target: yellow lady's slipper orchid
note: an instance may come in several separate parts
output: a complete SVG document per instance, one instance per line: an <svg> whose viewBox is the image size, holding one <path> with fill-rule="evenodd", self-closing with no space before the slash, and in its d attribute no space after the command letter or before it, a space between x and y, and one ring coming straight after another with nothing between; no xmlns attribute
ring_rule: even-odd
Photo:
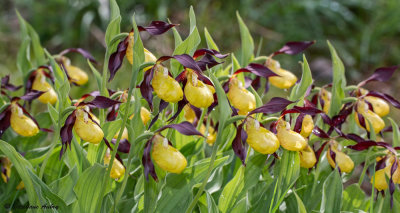
<svg viewBox="0 0 400 213"><path fill-rule="evenodd" d="M216 137L217 133L216 135L215 129L211 126L209 126L208 131L208 133L206 143L211 146L215 143ZM202 124L199 131L204 135L206 131L206 126L203 124Z"/></svg>
<svg viewBox="0 0 400 213"><path fill-rule="evenodd" d="M277 137L282 147L288 150L293 151L300 151L307 147L307 141L303 136L296 132L290 129L290 124L287 122L283 120L279 120L277 124Z"/></svg>
<svg viewBox="0 0 400 213"><path fill-rule="evenodd" d="M278 75L279 76L275 76L269 77L269 79L270 83L276 87L282 89L286 89L290 88L297 82L297 78L294 74L287 70L281 68L280 63L277 61L270 58L267 62L267 67L273 71L274 73Z"/></svg>
<svg viewBox="0 0 400 213"><path fill-rule="evenodd" d="M323 88L322 87L320 92L321 98L324 102L323 110L327 115L329 112L329 111L331 104L331 93Z"/></svg>
<svg viewBox="0 0 400 213"><path fill-rule="evenodd" d="M38 69L34 80L32 85L32 89L45 92L38 98L40 102L47 104L47 103L54 104L56 103L57 99L57 95L53 88L52 87L47 81L46 83L46 77L43 73L42 68Z"/></svg>
<svg viewBox="0 0 400 213"><path fill-rule="evenodd" d="M154 90L158 97L167 102L174 103L175 103L183 99L183 93L182 89L177 81L170 76L169 77L168 72L167 68L166 68L161 65L156 65L154 72L154 75L152 81L152 86Z"/></svg>
<svg viewBox="0 0 400 213"><path fill-rule="evenodd" d="M239 114L241 115L245 115L256 108L256 102L255 97L252 93L247 90L242 86L242 82L240 81L236 78L232 78L229 83L229 90L227 94L227 96L230 102L233 106L234 107L239 110Z"/></svg>
<svg viewBox="0 0 400 213"><path fill-rule="evenodd" d="M248 119L246 122L246 127L247 139L246 141L249 145L251 147L256 151L263 154L271 154L277 151L280 145L280 142L279 142L277 137L270 131L260 126L259 122L257 120L253 119Z"/></svg>
<svg viewBox="0 0 400 213"><path fill-rule="evenodd" d="M387 115L390 111L390 107L388 103L384 100L378 97L370 96L366 96L365 98L364 96L365 101L371 103L374 112L381 117L383 117ZM368 90L367 90L360 88L361 94L364 95L368 93Z"/></svg>
<svg viewBox="0 0 400 213"><path fill-rule="evenodd" d="M364 117L365 121L365 125L368 132L370 131L369 123L370 121L373 126L375 133L379 133L385 126L385 124L381 117L380 117L375 113L368 108L368 104L367 104L362 100L361 99L358 103L357 108L357 112L361 114ZM363 128L359 122L358 115L357 113L354 113L356 123L362 128Z"/></svg>
<svg viewBox="0 0 400 213"><path fill-rule="evenodd" d="M19 106L18 106L16 102L15 102L11 104L11 114L10 123L13 130L18 134L22 136L29 137L36 135L39 131L39 127L37 125L32 119L27 116L23 114L23 109Z"/></svg>
<svg viewBox="0 0 400 213"><path fill-rule="evenodd" d="M4 182L7 183L9 178L10 178L11 174L11 168L12 164L10 160L6 157L2 158L0 158L0 163L1 161L2 167L6 170L6 174L5 175L2 171L1 173L1 176Z"/></svg>
<svg viewBox="0 0 400 213"><path fill-rule="evenodd" d="M124 176L125 172L125 168L121 162L115 158L114 159L113 164L111 169L110 176L113 179L118 179ZM109 153L110 152L106 152L106 153L103 160L104 160L104 164L107 166L109 165L111 158L111 157Z"/></svg>
<svg viewBox="0 0 400 213"><path fill-rule="evenodd" d="M184 116L187 121L191 123L193 123L196 118L196 114L192 108L191 108L189 104L188 104L186 105L185 105L183 109L184 111Z"/></svg>
<svg viewBox="0 0 400 213"><path fill-rule="evenodd" d="M312 168L316 163L316 157L314 152L312 148L308 145L307 144L306 148L300 151L300 166L304 168Z"/></svg>
<svg viewBox="0 0 400 213"><path fill-rule="evenodd" d="M134 38L134 34L135 33L131 32L129 34L129 41L128 46L126 52L126 57L131 65L132 63L133 65L133 52ZM148 50L145 48L144 47L145 61L146 62L156 62L157 58ZM151 66L150 67L151 69Z"/></svg>
<svg viewBox="0 0 400 213"><path fill-rule="evenodd" d="M306 138L311 134L313 129L314 129L314 124L312 116L307 114L307 115L304 116L303 120L300 134L304 137Z"/></svg>
<svg viewBox="0 0 400 213"><path fill-rule="evenodd" d="M141 117L141 119L144 125L145 125L149 122L151 118L151 114L145 107L141 107L140 113ZM134 115L133 113L130 117L130 119L133 119Z"/></svg>
<svg viewBox="0 0 400 213"><path fill-rule="evenodd" d="M83 85L87 83L88 81L88 77L87 73L80 68L72 65L66 65L66 69L69 77L70 78L69 81L78 85Z"/></svg>
<svg viewBox="0 0 400 213"><path fill-rule="evenodd" d="M208 108L214 101L213 92L214 94L215 90L212 86L204 84L202 81L198 80L198 78L197 74L192 71L187 71L189 72L186 85L184 89L184 93L186 98L190 104L198 108Z"/></svg>
<svg viewBox="0 0 400 213"><path fill-rule="evenodd" d="M180 174L186 167L187 165L187 161L185 157L176 149L168 144L168 143L167 139L160 135L155 135L153 139L152 157L156 164L162 169L168 172Z"/></svg>
<svg viewBox="0 0 400 213"><path fill-rule="evenodd" d="M387 161L385 169L386 175L389 177L391 177L391 169L395 159L395 156L391 156ZM394 173L392 179L395 184L400 184L400 165L398 165L397 168Z"/></svg>
<svg viewBox="0 0 400 213"><path fill-rule="evenodd" d="M126 127L125 127L122 134L121 139L121 140L124 139L128 140L129 139L128 135L128 131ZM116 132L116 134L112 137L115 139L117 139L120 131Z"/></svg>
<svg viewBox="0 0 400 213"><path fill-rule="evenodd" d="M99 123L99 121L97 117L88 111L89 109L84 110L83 107L78 107L75 112L76 114L76 120L74 125L74 129L77 134L82 140L95 144L97 144L101 142L104 136L104 134L101 128L89 118L88 112L89 112L92 119Z"/></svg>
<svg viewBox="0 0 400 213"><path fill-rule="evenodd" d="M385 190L389 187L388 186L386 179L386 176L385 169L380 169L376 171L375 172L374 176L375 177L371 178L371 184L375 183L374 184L374 187L379 191Z"/></svg>
<svg viewBox="0 0 400 213"><path fill-rule="evenodd" d="M326 155L329 163L333 169L334 168L336 167L335 161L337 163L339 168L342 172L349 173L353 170L354 166L354 163L350 157L344 153L338 150L337 149L337 145L333 145L329 148L328 149ZM334 162L330 154L330 150L332 150L335 154L335 160Z"/></svg>

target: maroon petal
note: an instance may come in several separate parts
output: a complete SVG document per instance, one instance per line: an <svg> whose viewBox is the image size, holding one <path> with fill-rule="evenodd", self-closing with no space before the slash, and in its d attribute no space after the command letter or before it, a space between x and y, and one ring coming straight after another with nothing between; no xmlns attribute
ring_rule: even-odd
<svg viewBox="0 0 400 213"><path fill-rule="evenodd" d="M153 77L154 73L154 65L151 70L147 71L144 75L144 79L140 85L140 90L143 97L148 103L150 107L151 111L153 108L153 102L152 104L153 98L153 89L151 85L151 81Z"/></svg>
<svg viewBox="0 0 400 213"><path fill-rule="evenodd" d="M192 126L194 125L189 122L185 121L184 122L177 124L172 124L166 125L157 130L156 132L160 132L168 128L172 128L176 130L182 134L187 135L198 135L204 137L203 134L198 131L197 131L196 127Z"/></svg>
<svg viewBox="0 0 400 213"><path fill-rule="evenodd" d="M62 147L60 153L60 159L67 149L71 144L71 142L73 135L72 130L75 123L76 119L75 111L73 111L67 118L63 126L60 131L60 135L62 144Z"/></svg>
<svg viewBox="0 0 400 213"><path fill-rule="evenodd" d="M367 129L366 126L366 122L364 116L360 113L357 112L358 119L361 126L365 129Z"/></svg>
<svg viewBox="0 0 400 213"><path fill-rule="evenodd" d="M283 54L295 55L302 52L310 46L316 42L314 41L302 41L300 42L287 42L281 49L274 53L274 55Z"/></svg>
<svg viewBox="0 0 400 213"><path fill-rule="evenodd" d="M377 142L371 141L365 141L360 143L359 143L355 145L347 146L349 148L354 150L361 151L367 149L372 146L376 146L378 145Z"/></svg>
<svg viewBox="0 0 400 213"><path fill-rule="evenodd" d="M103 96L97 96L92 100L86 104L93 105L98 108L103 109L111 107L122 103L119 101L114 100Z"/></svg>
<svg viewBox="0 0 400 213"><path fill-rule="evenodd" d="M363 81L359 83L359 86L362 86L369 82L374 81L379 81L383 82L389 80L395 71L398 67L399 66L392 66L390 67L383 67L376 69L372 75L370 77Z"/></svg>
<svg viewBox="0 0 400 213"><path fill-rule="evenodd" d="M307 114L302 113L296 118L296 122L294 127L294 131L298 133L300 133L302 128L302 124L305 116Z"/></svg>
<svg viewBox="0 0 400 213"><path fill-rule="evenodd" d="M199 49L197 50L196 50L193 56L194 60L195 59L201 56L206 55L211 55L216 57L222 59L228 56L230 54L222 54L216 50L212 49Z"/></svg>
<svg viewBox="0 0 400 213"><path fill-rule="evenodd" d="M158 182L158 178L156 173L155 170L154 165L151 159L150 152L151 154L152 140L153 138L148 141L147 142L144 148L142 159L142 163L144 167L144 171L145 177L148 182L149 178L149 174L151 175L156 182Z"/></svg>
<svg viewBox="0 0 400 213"><path fill-rule="evenodd" d="M315 164L316 166L318 162L323 150L324 150L325 146L329 143L327 142L326 142L322 144L320 148L316 151L316 155L317 163Z"/></svg>
<svg viewBox="0 0 400 213"><path fill-rule="evenodd" d="M171 56L175 59L184 66L184 67L189 68L193 70L201 72L201 68L198 66L196 62L190 55L186 54L181 54L183 55L177 55Z"/></svg>
<svg viewBox="0 0 400 213"><path fill-rule="evenodd" d="M317 126L316 125L312 131L313 134L321 138L328 139L331 137L324 131Z"/></svg>
<svg viewBox="0 0 400 213"><path fill-rule="evenodd" d="M115 75L121 66L124 58L126 54L126 52L128 45L128 41L129 37L126 38L126 39L122 41L118 44L116 52L112 53L110 56L109 61L108 68L110 72L109 82L113 79Z"/></svg>
<svg viewBox="0 0 400 213"><path fill-rule="evenodd" d="M10 125L11 111L11 107L7 107L4 111L0 113L0 138L8 128Z"/></svg>
<svg viewBox="0 0 400 213"><path fill-rule="evenodd" d="M364 139L358 135L357 135L353 133L349 133L351 134L347 134L345 135L347 139L353 140L354 141L358 143L364 142L366 140Z"/></svg>
<svg viewBox="0 0 400 213"><path fill-rule="evenodd" d="M20 89L21 87L22 89L22 85L20 86L16 86L10 83L9 84L9 80L10 76L8 75L7 75L1 79L1 88L8 89L6 90L12 91L16 91Z"/></svg>
<svg viewBox="0 0 400 213"><path fill-rule="evenodd" d="M240 124L237 128L236 135L232 143L232 149L233 149L236 156L241 160L243 165L246 166L245 161L247 153L245 145L245 141L247 140L243 140L242 135L243 131L245 133L243 130L243 124Z"/></svg>
<svg viewBox="0 0 400 213"><path fill-rule="evenodd" d="M66 54L71 52L75 52L80 54L87 59L88 59L93 62L96 63L97 63L97 62L93 56L87 51L81 48L69 48L64 50L58 55L62 56Z"/></svg>
<svg viewBox="0 0 400 213"><path fill-rule="evenodd" d="M274 76L279 76L276 74L268 68L266 66L259 64L254 63L250 63L249 65L244 68L242 68L234 72L236 73L233 74L238 74L242 72L250 72L258 76L266 78Z"/></svg>
<svg viewBox="0 0 400 213"><path fill-rule="evenodd" d="M260 113L271 114L279 112L283 110L290 104L295 103L293 102L283 98L277 97L273 97L269 102L262 106L250 112L249 115L256 113Z"/></svg>
<svg viewBox="0 0 400 213"><path fill-rule="evenodd" d="M20 99L28 101L31 101L39 97L46 92L44 92L44 91L32 90L28 92L27 93L20 97Z"/></svg>
<svg viewBox="0 0 400 213"><path fill-rule="evenodd" d="M184 97L182 100L178 102L178 105L176 113L168 119L168 122L171 122L175 120L179 115L183 109L186 104L188 103L186 99Z"/></svg>
<svg viewBox="0 0 400 213"><path fill-rule="evenodd" d="M126 139L121 139L118 147L118 151L124 153L129 153L130 148L131 146L130 142ZM111 141L111 143L116 144L116 140L118 140L113 138Z"/></svg>
<svg viewBox="0 0 400 213"><path fill-rule="evenodd" d="M138 26L138 30L141 31L145 31L152 35L158 35L162 34L166 32L173 27L178 26L178 24L170 24L166 22L162 21L152 21L149 26L144 27L142 26Z"/></svg>
<svg viewBox="0 0 400 213"><path fill-rule="evenodd" d="M217 65L221 64L221 63L216 61L211 55L207 54L201 59L202 60L196 61L198 67L203 71L211 68Z"/></svg>

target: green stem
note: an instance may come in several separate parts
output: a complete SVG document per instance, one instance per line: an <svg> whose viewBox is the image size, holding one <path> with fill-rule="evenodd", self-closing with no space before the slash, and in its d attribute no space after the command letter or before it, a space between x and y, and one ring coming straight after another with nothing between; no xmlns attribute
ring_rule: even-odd
<svg viewBox="0 0 400 213"><path fill-rule="evenodd" d="M107 72L108 68L109 50L107 46L106 48L106 52L105 52L103 68L102 75L102 79L101 90L100 92L102 96L108 97L109 95L107 89ZM103 124L104 124L105 118L105 109L100 109L100 123Z"/></svg>
<svg viewBox="0 0 400 213"><path fill-rule="evenodd" d="M186 211L186 213L188 213L192 212L204 190L212 171L213 170L214 162L215 161L218 148L219 144L222 139L222 135L223 129L225 125L225 122L221 122L219 125L219 132L218 130L216 141L214 145L212 150L212 154L210 160L209 168L208 169L205 177L197 193L190 204Z"/></svg>
<svg viewBox="0 0 400 213"><path fill-rule="evenodd" d="M206 113L207 113L207 108L202 108L202 112L199 120L198 121L196 129L199 130L201 126L203 123L204 118Z"/></svg>
<svg viewBox="0 0 400 213"><path fill-rule="evenodd" d="M122 196L123 193L126 186L132 164L133 157L134 151L133 146L129 151L128 157L127 166L125 174L127 174L122 183L121 187L117 193L113 207L113 211L114 211L118 210L116 208L119 201ZM150 132L145 132L136 138L132 144L137 144L141 141L150 137L154 135L154 133Z"/></svg>
<svg viewBox="0 0 400 213"><path fill-rule="evenodd" d="M356 90L358 87L355 85L351 85L346 87L345 86L344 91L346 92L353 91L351 90Z"/></svg>

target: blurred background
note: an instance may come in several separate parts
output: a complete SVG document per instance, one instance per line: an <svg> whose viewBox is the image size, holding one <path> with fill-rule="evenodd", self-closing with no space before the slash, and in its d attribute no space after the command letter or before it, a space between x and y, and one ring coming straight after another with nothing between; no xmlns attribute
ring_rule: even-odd
<svg viewBox="0 0 400 213"><path fill-rule="evenodd" d="M188 13L190 5L194 7L197 17L197 26L204 41L204 26L208 29L223 53L236 52L240 47L240 35L235 12L238 11L249 28L257 48L261 37L263 41L260 51L261 55L268 55L279 48L288 41L305 40L317 40L316 44L306 51L316 82L331 82L331 62L326 40L331 40L345 64L348 83L355 83L368 76L376 67L397 65L400 54L400 15L398 11L400 0L377 0L373 1L357 0L282 0L278 1L270 0L263 1L249 0L204 0L200 1L190 0L145 0L127 1L117 0L123 20L121 26L122 31L130 31L130 19L133 13L136 13L138 25L146 25L153 20L170 20L181 25L177 28L184 39L187 35L189 22ZM66 48L73 47L81 47L87 49L101 62L104 56L104 33L109 19L108 0L41 0L40 2L33 0L2 0L0 11L0 74L16 72L15 60L20 43L19 30L15 9L19 10L22 15L38 32L43 46L55 54ZM171 31L164 35L153 37L142 34L145 46L158 56L169 55L173 52L173 37ZM291 70L300 76L301 69L298 63L302 56L277 56L284 67ZM381 91L396 95L392 86L389 90L388 84L398 87L395 83L400 77L396 77L387 84L379 83L370 85L370 88L377 88ZM83 59L75 59L76 63L80 63L88 69ZM200 47L206 47L203 40Z"/></svg>

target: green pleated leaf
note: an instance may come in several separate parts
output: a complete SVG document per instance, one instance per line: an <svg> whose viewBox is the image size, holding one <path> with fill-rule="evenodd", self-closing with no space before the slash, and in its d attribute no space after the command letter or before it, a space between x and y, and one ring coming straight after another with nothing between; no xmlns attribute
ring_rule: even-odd
<svg viewBox="0 0 400 213"><path fill-rule="evenodd" d="M323 189L322 200L320 210L322 212L330 213L333 212L340 212L341 207L342 203L342 193L343 189L342 180L338 171L335 168L327 178L324 183L323 185Z"/></svg>
<svg viewBox="0 0 400 213"><path fill-rule="evenodd" d="M65 201L66 204L69 205L73 203L76 199L75 192L74 194L73 188L77 182L78 178L79 178L78 174L78 170L75 166L72 170L70 170L68 174L67 174L63 177L53 182L49 185L54 192Z"/></svg>
<svg viewBox="0 0 400 213"><path fill-rule="evenodd" d="M393 137L392 135L393 140L392 144L394 148L395 147L400 146L400 134L399 127L396 123L392 118L387 118L390 120L392 127Z"/></svg>
<svg viewBox="0 0 400 213"><path fill-rule="evenodd" d="M107 193L110 189L110 185L105 185L107 177L106 176L106 168L100 164L96 163L91 167L87 169L82 173L77 182L74 188L73 188L77 198L77 208L82 212L92 213L93 212L98 212L102 204L102 198L105 195L101 194L103 186L107 188L104 191Z"/></svg>
<svg viewBox="0 0 400 213"><path fill-rule="evenodd" d="M230 105L229 105L227 97L224 90L223 89L217 78L211 73L210 74L210 78L215 88L216 94L217 94L218 104L220 110L219 117L219 122L224 124L226 120L230 117L231 113Z"/></svg>
<svg viewBox="0 0 400 213"><path fill-rule="evenodd" d="M343 191L343 202L342 211L345 211L356 212L365 208L366 202L366 194L362 190L358 184L353 184L349 186Z"/></svg>
<svg viewBox="0 0 400 213"><path fill-rule="evenodd" d="M305 93L306 95L307 90L312 83L312 76L310 68L307 60L304 54L303 57L302 76L300 82L300 83L296 85L295 89L293 89L290 96L290 100L293 101L300 100L304 99Z"/></svg>
<svg viewBox="0 0 400 213"><path fill-rule="evenodd" d="M332 89L332 93L331 106L329 111L329 115L331 116L335 115L340 111L342 104L342 102L345 97L344 88L346 87L346 83L345 70L343 63L337 53L335 49L329 41L327 41L331 53L332 63L333 76Z"/></svg>
<svg viewBox="0 0 400 213"><path fill-rule="evenodd" d="M18 51L17 58L17 64L18 70L24 75L22 76L26 76L32 67L32 65L30 61L30 45L31 39L28 37L26 37L22 39L22 42L20 47Z"/></svg>
<svg viewBox="0 0 400 213"><path fill-rule="evenodd" d="M240 65L243 67L247 66L250 61L254 58L254 42L252 37L246 25L240 16L239 12L236 12L236 14L238 21L240 30L241 40L241 50Z"/></svg>
<svg viewBox="0 0 400 213"><path fill-rule="evenodd" d="M236 173L232 180L229 181L225 186L220 196L218 203L218 209L223 213L232 211L232 207L234 206L237 199L244 186L244 173L245 167L240 167L238 171Z"/></svg>
<svg viewBox="0 0 400 213"><path fill-rule="evenodd" d="M117 46L118 44L119 43L115 43L111 44L111 41L114 37L115 36L120 33L120 25L121 19L120 12L117 2L116 4L116 0L110 0L110 9L111 13L110 18L110 22L107 27L105 35L105 41L109 52L113 52Z"/></svg>
<svg viewBox="0 0 400 213"><path fill-rule="evenodd" d="M190 203L192 199L192 189L194 185L202 181L206 176L210 161L210 157L199 161L194 165L185 169L182 174L178 174L168 173L165 178L165 185L161 192L161 196L157 203L156 207L155 212L173 212L177 210L177 209L182 210L186 209ZM226 156L215 159L214 165L214 169L222 165L230 157Z"/></svg>
<svg viewBox="0 0 400 213"><path fill-rule="evenodd" d="M217 45L212 37L208 31L206 27L204 29L205 38L207 45L209 49L213 49L219 51L219 49Z"/></svg>

